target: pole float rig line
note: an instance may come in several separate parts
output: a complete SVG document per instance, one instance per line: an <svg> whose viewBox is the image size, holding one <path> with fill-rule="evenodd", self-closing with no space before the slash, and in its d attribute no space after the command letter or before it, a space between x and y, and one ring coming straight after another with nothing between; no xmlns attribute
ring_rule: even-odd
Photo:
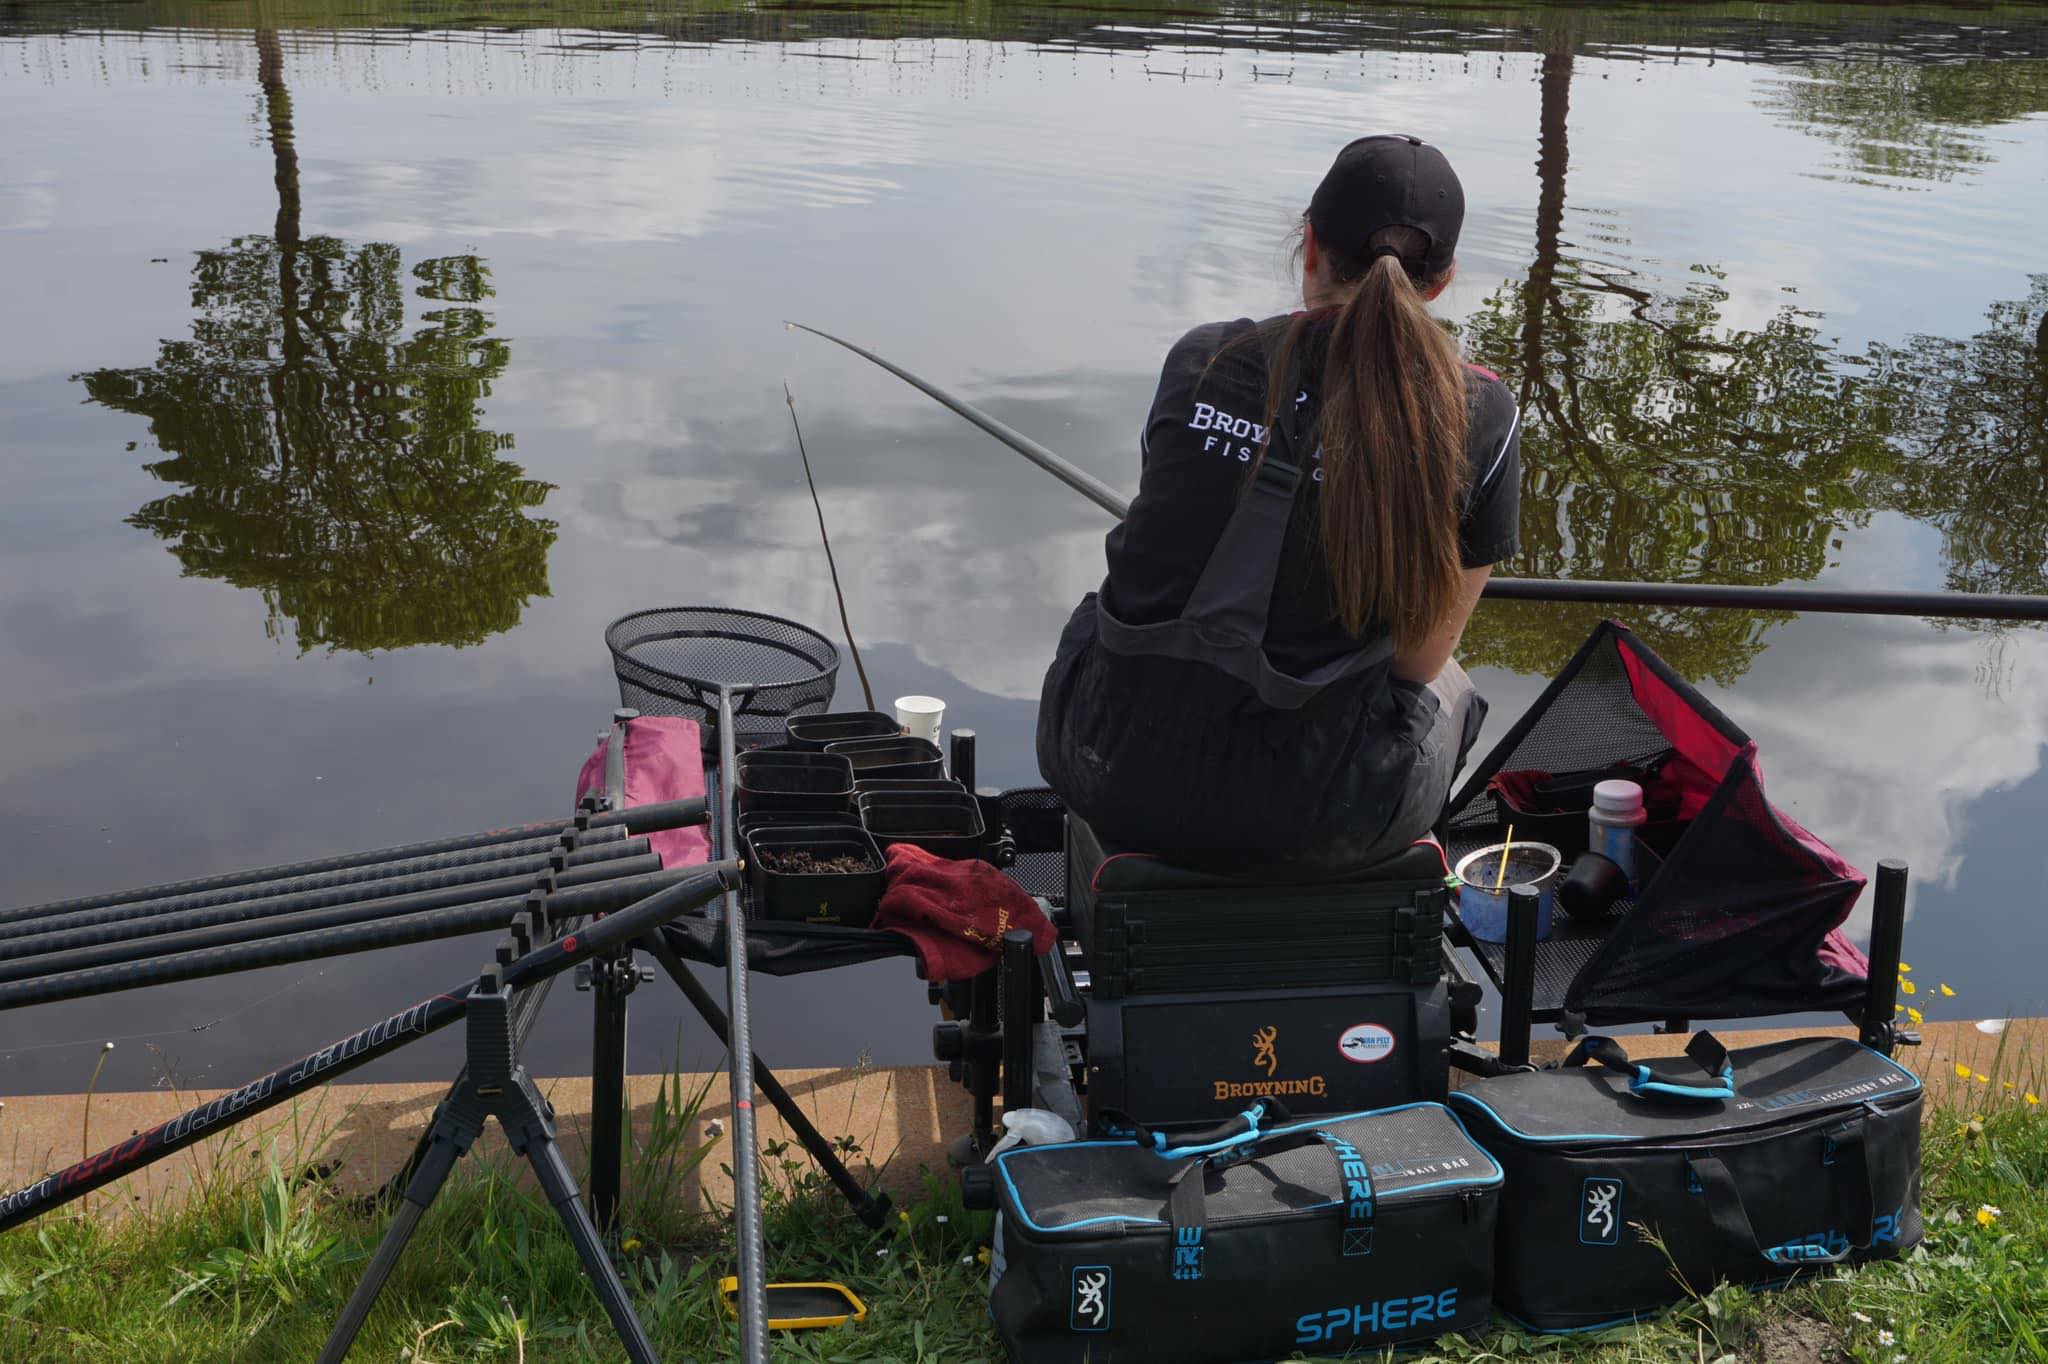
<svg viewBox="0 0 2048 1364"><path fill-rule="evenodd" d="M1524 579L1496 577L1489 580L1481 595L1495 599L1642 605L1662 607L1706 607L1935 618L2048 621L2048 596L1921 591L1844 590L1794 586ZM832 342L875 364L928 395L1034 463L1118 519L1126 517L1129 501L1109 486L1057 454L969 404L866 349L818 329L794 322L785 324Z"/></svg>
<svg viewBox="0 0 2048 1364"><path fill-rule="evenodd" d="M268 1109L449 1024L465 1014L470 977L447 992L426 998L360 1031L0 1199L0 1231L7 1230L148 1165L226 1127ZM518 991L550 978L584 960L614 950L679 915L702 905L735 882L737 864L726 860L674 874L681 878L581 931L538 947L506 968L507 987Z"/></svg>

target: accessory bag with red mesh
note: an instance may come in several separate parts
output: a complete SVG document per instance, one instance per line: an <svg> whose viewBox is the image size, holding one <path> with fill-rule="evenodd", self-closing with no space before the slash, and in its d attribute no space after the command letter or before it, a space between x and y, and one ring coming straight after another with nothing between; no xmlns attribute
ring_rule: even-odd
<svg viewBox="0 0 2048 1364"><path fill-rule="evenodd" d="M1868 968L1864 955L1839 932L1865 882L1862 874L1765 798L1756 744L1619 621L1600 624L1566 667L1473 773L1448 808L1444 838L1454 857L1500 839L1511 822L1518 836L1557 841L1567 859L1583 846L1592 784L1610 776L1642 784L1650 818L1637 835L1639 891L1610 911L1603 940L1571 982L1563 1010L1596 1025L1688 1018L1736 1018L1833 1009L1860 1011Z"/></svg>

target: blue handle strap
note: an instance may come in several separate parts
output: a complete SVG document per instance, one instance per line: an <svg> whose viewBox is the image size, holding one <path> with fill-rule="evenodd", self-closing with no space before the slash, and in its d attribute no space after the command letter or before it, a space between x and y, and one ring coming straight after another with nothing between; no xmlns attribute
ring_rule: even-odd
<svg viewBox="0 0 2048 1364"><path fill-rule="evenodd" d="M1254 1159L1321 1144L1336 1161L1339 1183L1340 1235L1336 1251L1345 1258L1371 1254L1376 1195L1368 1161L1354 1143L1331 1130L1319 1128L1266 1134L1253 1140L1235 1142L1228 1148L1189 1158L1170 1178L1167 1206L1169 1233L1169 1275L1174 1281L1191 1282L1202 1279L1206 1234L1206 1182L1209 1172Z"/></svg>
<svg viewBox="0 0 2048 1364"><path fill-rule="evenodd" d="M1614 1038L1596 1035L1583 1038L1560 1063L1567 1068L1592 1062L1626 1077L1630 1094L1640 1098L1708 1102L1733 1100L1736 1096L1735 1074L1729 1051L1711 1033L1699 1032L1688 1042L1682 1062L1634 1062ZM1705 1074L1706 1082L1702 1084L1694 1072Z"/></svg>
<svg viewBox="0 0 2048 1364"><path fill-rule="evenodd" d="M1146 1127L1119 1110L1105 1109L1098 1116L1098 1123L1108 1134L1129 1138L1142 1147L1166 1159L1188 1158L1221 1153L1256 1142L1262 1135L1262 1125L1268 1118L1286 1120L1292 1116L1286 1106L1275 1098L1260 1099L1242 1112L1212 1127L1169 1134L1163 1130Z"/></svg>

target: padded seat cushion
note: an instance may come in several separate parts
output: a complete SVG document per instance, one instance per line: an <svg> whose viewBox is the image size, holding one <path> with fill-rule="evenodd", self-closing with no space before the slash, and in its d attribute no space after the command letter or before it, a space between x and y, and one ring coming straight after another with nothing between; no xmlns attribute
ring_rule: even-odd
<svg viewBox="0 0 2048 1364"><path fill-rule="evenodd" d="M1076 882L1099 893L1207 890L1272 886L1270 881L1232 877L1175 866L1142 851L1126 848L1100 836L1079 815L1067 814L1068 861ZM1434 842L1421 842L1402 850L1392 858L1338 881L1287 883L1290 890L1387 884L1440 883L1446 875L1444 854Z"/></svg>

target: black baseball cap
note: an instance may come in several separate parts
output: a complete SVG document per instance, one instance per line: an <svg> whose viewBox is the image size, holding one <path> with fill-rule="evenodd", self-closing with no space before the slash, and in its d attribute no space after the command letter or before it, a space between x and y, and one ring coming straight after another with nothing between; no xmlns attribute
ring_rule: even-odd
<svg viewBox="0 0 2048 1364"><path fill-rule="evenodd" d="M1453 262L1464 211L1463 188L1442 150L1404 133L1361 137L1344 147L1315 191L1307 215L1319 240L1349 257L1362 260L1369 251L1372 236L1390 226L1405 226L1424 233L1430 243L1422 266L1426 276L1438 275Z"/></svg>

